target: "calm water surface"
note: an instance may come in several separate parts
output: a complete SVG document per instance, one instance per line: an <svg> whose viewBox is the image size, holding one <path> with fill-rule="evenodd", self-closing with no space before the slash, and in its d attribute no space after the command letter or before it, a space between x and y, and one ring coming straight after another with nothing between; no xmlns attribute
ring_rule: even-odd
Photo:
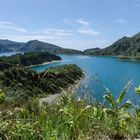
<svg viewBox="0 0 140 140"><path fill-rule="evenodd" d="M78 90L79 95L82 96L86 95L92 97L96 98L101 101L103 101L103 96L105 93L105 88L107 88L111 90L115 96L119 95L119 94L124 86L130 81L132 82L132 85L128 92L126 97L124 100L130 99L133 101L134 105L140 98L137 94L135 94L133 88L139 85L140 85L140 62L124 61L122 61L116 58L108 57L97 57L74 55L61 55L62 59L63 59L62 62L56 62L52 64L48 64L39 66L34 66L33 69L39 72L44 70L47 68L65 64L76 64L82 68L85 72L86 76L84 80L81 83L80 89Z"/></svg>
<svg viewBox="0 0 140 140"><path fill-rule="evenodd" d="M83 95L89 96L89 97L98 99L99 101L103 101L103 95L105 94L105 90L106 88L110 89L113 93L113 95L117 97L121 91L124 86L130 81L132 82L132 85L128 92L126 97L124 100L130 99L132 100L134 104L140 100L140 96L134 93L134 88L139 85L140 85L140 62L136 61L123 61L116 58L110 57L101 57L74 55L59 55L61 56L63 60L61 62L57 62L49 64L31 67L35 70L39 72L44 70L50 67L54 67L59 65L68 64L76 64L84 70L86 77L81 81L81 85L78 91L79 96L85 96ZM0 56L9 56L16 53L1 53Z"/></svg>

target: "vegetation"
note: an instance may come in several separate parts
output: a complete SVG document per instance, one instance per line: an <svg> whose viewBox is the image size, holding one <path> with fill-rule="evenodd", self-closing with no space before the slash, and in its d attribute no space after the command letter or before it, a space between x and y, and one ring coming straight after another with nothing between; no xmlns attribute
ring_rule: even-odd
<svg viewBox="0 0 140 140"><path fill-rule="evenodd" d="M1 104L4 100L5 98L5 95L1 89L0 90L0 102Z"/></svg>
<svg viewBox="0 0 140 140"><path fill-rule="evenodd" d="M32 65L41 64L45 62L48 62L54 60L61 60L61 57L57 56L53 54L51 54L47 52L27 52L23 54L17 54L10 56L6 56L0 57L0 63L4 63L9 64L18 65L16 64L23 66L28 66Z"/></svg>
<svg viewBox="0 0 140 140"><path fill-rule="evenodd" d="M91 48L93 49L88 49L84 50L83 54L84 53L86 55L91 55L96 54L99 50L100 52L100 48Z"/></svg>
<svg viewBox="0 0 140 140"><path fill-rule="evenodd" d="M2 71L6 69L8 69L13 66L15 65L3 62L0 62L0 76L3 72Z"/></svg>
<svg viewBox="0 0 140 140"><path fill-rule="evenodd" d="M42 63L45 61L58 60L62 59L59 56L53 55L46 52L40 52L36 53L32 52L27 52L29 53L14 55L10 57L1 57L0 60L0 139L3 140L72 140L96 140L101 139L112 140L131 139L140 138L140 108L139 104L134 106L130 100L126 101L123 100L126 94L129 87L130 87L130 83L125 87L117 98L114 97L112 92L107 89L104 98L106 102L105 103L101 103L97 101L91 102L87 98L83 98L77 97L75 93L68 93L60 97L61 101L60 104L53 104L49 105L43 103L41 107L39 102L41 97L45 97L46 95L60 93L64 89L68 89L69 86L73 84L83 76L83 71L77 66L73 64L65 65L47 69L45 71L38 73L24 66L28 66L34 64ZM135 93L140 94L140 86L134 89Z"/></svg>
<svg viewBox="0 0 140 140"><path fill-rule="evenodd" d="M43 42L37 40L33 40L29 41L26 43L20 43L7 40L0 40L0 52L22 52L39 51L48 51L49 53L60 54L73 54L90 55L94 55L111 56L117 56L132 57L136 59L139 59L140 53L140 33L137 33L137 34L131 37L124 37L118 40L114 43L108 47L102 49L98 48L88 49L84 50L83 52L78 50L72 49L67 49L51 44Z"/></svg>
<svg viewBox="0 0 140 140"><path fill-rule="evenodd" d="M17 99L20 104L25 103L27 99L29 99L33 97L42 97L49 94L54 94L59 93L63 90L61 89L67 89L70 85L74 84L76 80L80 79L83 75L83 73L81 69L78 66L74 65L70 64L72 65L67 65L59 66L54 68L50 68L40 73L38 73L30 69L21 67L19 66L13 66L8 69L6 69L2 71L0 71L0 88L4 91L6 100L5 99L5 104L8 105L9 103L9 106L11 102L15 102Z"/></svg>
<svg viewBox="0 0 140 140"><path fill-rule="evenodd" d="M135 88L135 92L138 94L140 94L140 86L137 88Z"/></svg>
<svg viewBox="0 0 140 140"><path fill-rule="evenodd" d="M127 87L122 90L122 91L119 97L115 99L109 89L104 97L109 105L105 105L97 102L89 103L87 99L82 99L78 97L75 97L75 94L68 94L61 97L61 104L48 106L47 105L41 106L43 107L38 106L38 100L33 99L27 102L26 105L21 108L17 108L7 111L1 112L0 125L0 135L1 139L8 140L36 140L34 139L43 140L45 139L48 140L93 140L104 139L109 140L109 139L113 140L128 139L140 138L140 111L132 105L130 101L122 104L122 101L127 91Z"/></svg>
<svg viewBox="0 0 140 140"><path fill-rule="evenodd" d="M94 49L94 48L89 50L85 50L86 54L92 55L96 55L111 56L119 56L117 55L125 56L129 56L137 58L139 55L140 57L140 33L137 34L131 37L124 37L120 39L108 47L103 49L98 49L100 48Z"/></svg>
<svg viewBox="0 0 140 140"><path fill-rule="evenodd" d="M134 60L139 61L140 61L140 56L118 56L116 57L122 60L129 60L134 61L132 60L136 61Z"/></svg>

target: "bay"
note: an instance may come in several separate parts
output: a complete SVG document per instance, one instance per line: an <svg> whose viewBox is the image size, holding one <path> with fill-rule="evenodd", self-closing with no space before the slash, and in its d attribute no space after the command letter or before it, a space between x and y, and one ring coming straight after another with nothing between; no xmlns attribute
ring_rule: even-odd
<svg viewBox="0 0 140 140"><path fill-rule="evenodd" d="M138 61L123 61L119 59L112 57L91 56L71 55L59 55L64 59L60 62L55 62L50 64L35 66L31 67L35 70L39 72L44 70L50 67L54 67L59 65L68 64L76 64L80 67L82 68L85 73L85 77L81 82L80 89L79 87L78 92L79 96L85 96L89 97L93 99L98 99L98 100L103 102L103 95L105 94L106 88L107 88L112 91L113 95L117 98L121 91L127 84L129 82L131 82L131 86L128 91L124 100L128 100L129 99L133 101L133 104L136 104L140 99L139 95L135 94L134 92L134 88L140 85L140 62Z"/></svg>

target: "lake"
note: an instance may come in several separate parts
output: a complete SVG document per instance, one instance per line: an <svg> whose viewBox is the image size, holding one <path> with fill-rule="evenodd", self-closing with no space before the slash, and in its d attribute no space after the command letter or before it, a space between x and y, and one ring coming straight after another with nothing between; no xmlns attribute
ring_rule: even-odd
<svg viewBox="0 0 140 140"><path fill-rule="evenodd" d="M129 89L127 95L124 100L130 99L133 101L133 105L134 104L140 100L140 96L134 93L134 88L140 85L140 62L136 61L123 61L116 58L110 57L99 57L91 56L71 55L59 55L61 56L63 60L61 62L57 62L49 64L31 67L35 70L39 72L44 70L47 68L65 64L76 64L84 70L86 76L85 77L81 82L80 89L79 87L78 92L79 96L87 96L89 97L98 99L100 101L105 101L103 100L103 96L105 93L105 89L107 88L112 91L113 95L117 97L123 88L130 81L132 82L132 86Z"/></svg>

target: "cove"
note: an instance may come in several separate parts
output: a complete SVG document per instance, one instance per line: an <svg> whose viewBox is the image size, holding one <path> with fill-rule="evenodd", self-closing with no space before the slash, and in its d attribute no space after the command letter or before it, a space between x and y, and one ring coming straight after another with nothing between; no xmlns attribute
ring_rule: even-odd
<svg viewBox="0 0 140 140"><path fill-rule="evenodd" d="M49 64L44 65L34 66L31 68L39 72L44 70L50 67L54 67L59 65L68 64L76 64L82 68L85 73L85 77L81 82L81 84L78 90L79 97L80 96L85 96L104 102L103 98L103 94L104 96L106 90L104 89L108 88L112 92L115 97L117 97L121 91L127 84L130 80L132 84L128 91L124 100L130 99L133 103L134 104L136 104L140 98L137 94L134 93L134 88L140 85L140 62L136 61L132 62L133 61L123 61L113 57L90 56L74 55L59 55L64 59L60 62L56 62Z"/></svg>

